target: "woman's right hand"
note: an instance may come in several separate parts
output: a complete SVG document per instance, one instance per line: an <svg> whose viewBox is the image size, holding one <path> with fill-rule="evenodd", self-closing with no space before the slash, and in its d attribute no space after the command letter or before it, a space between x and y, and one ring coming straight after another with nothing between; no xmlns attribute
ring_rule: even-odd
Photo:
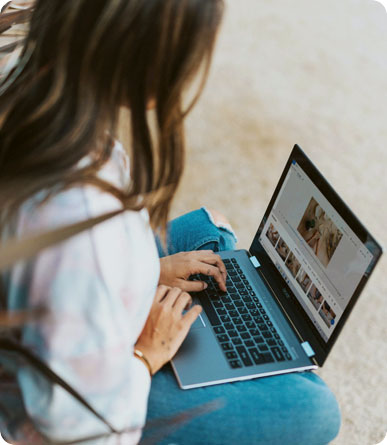
<svg viewBox="0 0 387 445"><path fill-rule="evenodd" d="M154 301L147 320L142 332L135 346L145 355L151 366L152 375L154 374L165 364L173 358L187 335L191 326L202 310L201 306L196 305L189 310L183 315L182 312L190 306L192 302L191 296L187 293L178 288L172 288L162 285L157 288Z"/></svg>

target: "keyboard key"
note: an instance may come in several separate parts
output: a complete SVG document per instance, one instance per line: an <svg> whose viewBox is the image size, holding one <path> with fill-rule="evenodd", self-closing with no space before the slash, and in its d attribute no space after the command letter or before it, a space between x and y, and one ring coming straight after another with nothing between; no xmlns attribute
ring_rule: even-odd
<svg viewBox="0 0 387 445"><path fill-rule="evenodd" d="M259 309L262 315L266 314L266 312L264 308L263 307Z"/></svg>
<svg viewBox="0 0 387 445"><path fill-rule="evenodd" d="M262 354L264 358L267 363L274 362L274 360L271 354L269 353L271 352L266 352Z"/></svg>
<svg viewBox="0 0 387 445"><path fill-rule="evenodd" d="M268 339L267 342L268 345L271 346L276 346L277 344L275 340L273 339Z"/></svg>
<svg viewBox="0 0 387 445"><path fill-rule="evenodd" d="M260 345L262 344L258 345L258 347L260 351L260 352L264 352L269 350L268 346L265 344Z"/></svg>
<svg viewBox="0 0 387 445"><path fill-rule="evenodd" d="M264 320L267 320L265 321L269 320L269 318L267 314L263 315Z"/></svg>
<svg viewBox="0 0 387 445"><path fill-rule="evenodd" d="M253 334L252 330L255 328L255 323L251 321L248 321L244 324L246 324L246 326L251 333L251 335L259 335L257 334Z"/></svg>
<svg viewBox="0 0 387 445"><path fill-rule="evenodd" d="M229 330L228 333L228 334L230 337L234 337L239 336L238 332L234 329L233 330Z"/></svg>
<svg viewBox="0 0 387 445"><path fill-rule="evenodd" d="M231 368L235 369L240 368L242 368L242 364L240 360L234 360L229 362L231 367Z"/></svg>
<svg viewBox="0 0 387 445"><path fill-rule="evenodd" d="M251 340L247 340L244 342L246 347L251 347L255 346L254 342Z"/></svg>
<svg viewBox="0 0 387 445"><path fill-rule="evenodd" d="M247 303L252 302L251 298L247 295L243 295L242 298L245 303Z"/></svg>
<svg viewBox="0 0 387 445"><path fill-rule="evenodd" d="M237 260L235 258L231 258L231 262L233 263L237 263Z"/></svg>
<svg viewBox="0 0 387 445"><path fill-rule="evenodd" d="M245 339L250 339L251 337L249 333L247 332L242 332L241 335L242 339L247 340Z"/></svg>
<svg viewBox="0 0 387 445"><path fill-rule="evenodd" d="M259 330L262 331L267 331L268 329L265 323L259 323L258 326Z"/></svg>
<svg viewBox="0 0 387 445"><path fill-rule="evenodd" d="M229 259L223 259L223 263L226 264L224 265L231 264L231 260Z"/></svg>
<svg viewBox="0 0 387 445"><path fill-rule="evenodd" d="M217 335L218 341L221 343L230 341L229 340L229 339L228 335L224 334L220 335Z"/></svg>
<svg viewBox="0 0 387 445"><path fill-rule="evenodd" d="M283 346L284 347L281 347L282 352L287 352L287 348Z"/></svg>
<svg viewBox="0 0 387 445"><path fill-rule="evenodd" d="M231 351L233 352L226 352L226 357L229 359L237 359L238 357L235 351Z"/></svg>
<svg viewBox="0 0 387 445"><path fill-rule="evenodd" d="M240 324L236 326L236 327L239 332L243 332L247 331L247 329L245 325L244 324Z"/></svg>
<svg viewBox="0 0 387 445"><path fill-rule="evenodd" d="M240 295L248 295L248 291L244 289L241 289L239 292Z"/></svg>
<svg viewBox="0 0 387 445"><path fill-rule="evenodd" d="M284 345L283 341L282 340L278 340L278 344L282 346Z"/></svg>
<svg viewBox="0 0 387 445"><path fill-rule="evenodd" d="M253 359L255 364L257 365L265 363L265 359L263 355L259 353L257 349L255 348L249 348L249 351Z"/></svg>
<svg viewBox="0 0 387 445"><path fill-rule="evenodd" d="M237 308L244 307L244 302L242 300L238 300L234 302L234 304Z"/></svg>
<svg viewBox="0 0 387 445"><path fill-rule="evenodd" d="M242 344L242 340L238 337L234 337L233 339L232 337L232 343L235 345L240 345Z"/></svg>
<svg viewBox="0 0 387 445"><path fill-rule="evenodd" d="M228 296L227 295L222 297L222 301L225 303L231 303L232 301L232 299Z"/></svg>
<svg viewBox="0 0 387 445"><path fill-rule="evenodd" d="M287 353L286 351L285 356L287 360L291 360L291 356L288 351Z"/></svg>
<svg viewBox="0 0 387 445"><path fill-rule="evenodd" d="M259 316L253 316L253 320L258 324L261 323L263 323L263 319Z"/></svg>
<svg viewBox="0 0 387 445"><path fill-rule="evenodd" d="M224 351L229 351L234 349L233 345L229 342L225 343L222 343L221 346Z"/></svg>
<svg viewBox="0 0 387 445"><path fill-rule="evenodd" d="M249 285L249 281L245 279L242 280L245 285L248 286Z"/></svg>
<svg viewBox="0 0 387 445"><path fill-rule="evenodd" d="M223 308L223 304L222 301L218 300L219 301L213 301L212 303L215 308Z"/></svg>
<svg viewBox="0 0 387 445"><path fill-rule="evenodd" d="M251 321L252 319L250 315L248 314L244 314L243 316L242 314L242 319L245 321Z"/></svg>
<svg viewBox="0 0 387 445"><path fill-rule="evenodd" d="M236 282L238 283L234 283L236 288L240 290L240 289L244 289L244 284L240 282Z"/></svg>
<svg viewBox="0 0 387 445"><path fill-rule="evenodd" d="M278 347L272 347L271 350L273 354L277 361L284 361L285 359L281 351Z"/></svg>
<svg viewBox="0 0 387 445"><path fill-rule="evenodd" d="M278 333L275 333L274 336L276 339L280 339L280 337Z"/></svg>
<svg viewBox="0 0 387 445"><path fill-rule="evenodd" d="M258 329L251 329L250 332L252 336L259 336L260 332Z"/></svg>
<svg viewBox="0 0 387 445"><path fill-rule="evenodd" d="M226 309L224 308L217 308L216 311L218 314L219 315L226 315L227 313Z"/></svg>
<svg viewBox="0 0 387 445"><path fill-rule="evenodd" d="M221 334L225 333L225 329L221 326L218 326L214 328L214 332L217 334Z"/></svg>
<svg viewBox="0 0 387 445"><path fill-rule="evenodd" d="M241 318L239 317L235 317L234 319L233 317L233 321L235 325L240 324L244 323L243 322Z"/></svg>
<svg viewBox="0 0 387 445"><path fill-rule="evenodd" d="M230 317L227 315L222 315L220 318L223 323L226 323L231 321Z"/></svg>
<svg viewBox="0 0 387 445"><path fill-rule="evenodd" d="M248 285L245 287L249 290L252 290L252 287L249 285Z"/></svg>
<svg viewBox="0 0 387 445"><path fill-rule="evenodd" d="M247 277L242 273L241 272L240 276L243 280L244 279Z"/></svg>
<svg viewBox="0 0 387 445"><path fill-rule="evenodd" d="M253 297L257 295L256 294L254 291L250 291L250 295Z"/></svg>
<svg viewBox="0 0 387 445"><path fill-rule="evenodd" d="M251 302L247 302L246 305L248 309L252 310L256 308L255 303Z"/></svg>
<svg viewBox="0 0 387 445"><path fill-rule="evenodd" d="M263 331L262 334L265 338L272 338L272 333L269 331Z"/></svg>
<svg viewBox="0 0 387 445"><path fill-rule="evenodd" d="M232 322L228 322L224 324L224 328L228 330L230 330L234 329L234 324Z"/></svg>
<svg viewBox="0 0 387 445"><path fill-rule="evenodd" d="M233 317L237 317L239 316L239 312L236 310L230 310L232 311L228 311L230 312L228 313L230 317L235 318Z"/></svg>
<svg viewBox="0 0 387 445"><path fill-rule="evenodd" d="M255 336L254 339L255 343L260 344L260 343L264 343L264 341L263 337L259 336Z"/></svg>
<svg viewBox="0 0 387 445"><path fill-rule="evenodd" d="M252 366L253 364L251 360L245 347L243 346L237 346L236 348L239 355L241 359L245 366Z"/></svg>
<svg viewBox="0 0 387 445"><path fill-rule="evenodd" d="M245 314L249 313L248 312L247 308L243 306L244 307L240 307L239 306L238 311L241 315Z"/></svg>

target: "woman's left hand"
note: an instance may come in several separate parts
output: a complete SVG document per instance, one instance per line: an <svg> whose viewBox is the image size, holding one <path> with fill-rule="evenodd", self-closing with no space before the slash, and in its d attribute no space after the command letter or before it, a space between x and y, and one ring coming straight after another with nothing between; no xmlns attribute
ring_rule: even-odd
<svg viewBox="0 0 387 445"><path fill-rule="evenodd" d="M159 284L161 284L172 287L177 287L186 292L196 292L201 291L206 288L206 283L199 281L190 281L189 276L196 274L202 274L214 277L222 291L226 291L226 280L227 274L225 266L219 255L215 254L212 250L200 250L202 251L183 252L168 256L160 259L160 264L161 268Z"/></svg>

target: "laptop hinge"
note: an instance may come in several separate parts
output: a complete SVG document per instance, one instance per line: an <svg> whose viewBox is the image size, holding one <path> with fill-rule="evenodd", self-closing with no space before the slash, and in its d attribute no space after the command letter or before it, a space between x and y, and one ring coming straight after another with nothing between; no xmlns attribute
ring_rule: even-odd
<svg viewBox="0 0 387 445"><path fill-rule="evenodd" d="M252 256L249 258L251 262L256 269L260 267L261 266L259 262L255 256Z"/></svg>
<svg viewBox="0 0 387 445"><path fill-rule="evenodd" d="M306 354L309 358L315 356L315 353L313 349L309 343L310 342L306 341L302 343L301 344L301 345L304 350Z"/></svg>

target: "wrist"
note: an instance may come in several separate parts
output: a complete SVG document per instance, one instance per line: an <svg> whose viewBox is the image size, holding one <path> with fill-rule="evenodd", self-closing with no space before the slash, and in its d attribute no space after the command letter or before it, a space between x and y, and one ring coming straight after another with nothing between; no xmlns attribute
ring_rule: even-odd
<svg viewBox="0 0 387 445"><path fill-rule="evenodd" d="M142 352L142 350L135 347L134 350L134 356L138 359L144 363L148 370L151 378L152 378L154 374L152 365L151 364L147 357L147 355Z"/></svg>

